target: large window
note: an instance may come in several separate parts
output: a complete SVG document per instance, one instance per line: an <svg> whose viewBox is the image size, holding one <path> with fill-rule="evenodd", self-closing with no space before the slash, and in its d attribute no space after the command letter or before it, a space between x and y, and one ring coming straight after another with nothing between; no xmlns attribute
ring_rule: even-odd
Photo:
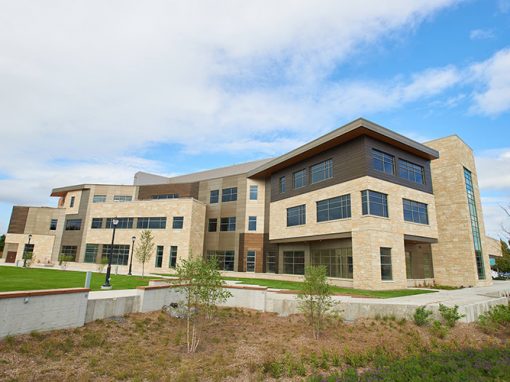
<svg viewBox="0 0 510 382"><path fill-rule="evenodd" d="M48 229L53 231L57 229L58 219L51 219L50 224L50 228Z"/></svg>
<svg viewBox="0 0 510 382"><path fill-rule="evenodd" d="M250 190L249 199L252 200L257 200L258 198L258 186L256 185L250 185Z"/></svg>
<svg viewBox="0 0 510 382"><path fill-rule="evenodd" d="M170 247L169 266L170 268L174 268L176 267L177 253L178 247L176 246L172 246Z"/></svg>
<svg viewBox="0 0 510 382"><path fill-rule="evenodd" d="M256 231L257 227L257 217L255 216L249 216L248 223L248 230L251 231Z"/></svg>
<svg viewBox="0 0 510 382"><path fill-rule="evenodd" d="M351 216L351 207L350 194L337 197L320 201L317 202L317 221L320 222L339 219L350 218Z"/></svg>
<svg viewBox="0 0 510 382"><path fill-rule="evenodd" d="M217 230L217 218L210 218L208 222L208 232L216 232Z"/></svg>
<svg viewBox="0 0 510 382"><path fill-rule="evenodd" d="M387 248L381 247L380 249L380 253L381 275L381 279L384 280L392 280L392 265L391 252L391 248Z"/></svg>
<svg viewBox="0 0 510 382"><path fill-rule="evenodd" d="M229 250L224 251L207 251L207 255L208 259L216 259L217 263L220 270L230 271L234 271L234 265L235 251Z"/></svg>
<svg viewBox="0 0 510 382"><path fill-rule="evenodd" d="M304 251L283 251L283 273L288 274L297 274L304 275L305 260L305 256Z"/></svg>
<svg viewBox="0 0 510 382"><path fill-rule="evenodd" d="M93 198L93 203L102 203L106 202L106 195L94 195Z"/></svg>
<svg viewBox="0 0 510 382"><path fill-rule="evenodd" d="M269 273L276 273L277 269L277 265L278 253L275 251L268 251L270 252L266 252L266 272Z"/></svg>
<svg viewBox="0 0 510 382"><path fill-rule="evenodd" d="M327 160L311 166L310 173L311 171L311 184L316 183L333 177L333 164L332 159Z"/></svg>
<svg viewBox="0 0 510 382"><path fill-rule="evenodd" d="M80 219L67 219L65 225L65 230L69 231L74 230L81 230L81 226L82 220Z"/></svg>
<svg viewBox="0 0 510 382"><path fill-rule="evenodd" d="M425 182L424 172L424 168L421 166L405 160L399 158L399 177L419 184L424 184Z"/></svg>
<svg viewBox="0 0 510 382"><path fill-rule="evenodd" d="M86 247L84 261L86 263L96 263L99 249L99 245L97 244L86 244Z"/></svg>
<svg viewBox="0 0 510 382"><path fill-rule="evenodd" d="M26 259L31 259L34 252L35 246L34 244L24 244L23 257L23 259L28 258Z"/></svg>
<svg viewBox="0 0 510 382"><path fill-rule="evenodd" d="M173 216L173 221L172 228L175 229L183 229L184 217L180 216L175 216L174 218Z"/></svg>
<svg viewBox="0 0 510 382"><path fill-rule="evenodd" d="M152 197L151 198L156 200L167 199L172 199L179 198L179 194L175 193L169 193L171 194L166 194L152 195Z"/></svg>
<svg viewBox="0 0 510 382"><path fill-rule="evenodd" d="M155 265L156 268L162 268L163 258L164 247L162 246L157 246L156 252Z"/></svg>
<svg viewBox="0 0 510 382"><path fill-rule="evenodd" d="M404 219L406 221L418 223L423 224L428 224L428 215L427 204L405 199L403 199L403 203Z"/></svg>
<svg viewBox="0 0 510 382"><path fill-rule="evenodd" d="M128 195L114 195L113 201L116 202L131 202L132 200L132 196Z"/></svg>
<svg viewBox="0 0 510 382"><path fill-rule="evenodd" d="M130 245L114 245L113 248L112 261L112 265L127 265L129 258L129 253ZM111 244L103 244L102 249L102 258L108 259L110 252Z"/></svg>
<svg viewBox="0 0 510 382"><path fill-rule="evenodd" d="M138 218L137 221L137 228L140 229L165 229L166 227L166 217L147 217L143 218Z"/></svg>
<svg viewBox="0 0 510 382"><path fill-rule="evenodd" d="M77 246L63 245L61 249L60 259L58 260L65 261L63 260L68 261L75 262L76 260L77 250Z"/></svg>
<svg viewBox="0 0 510 382"><path fill-rule="evenodd" d="M385 194L369 190L363 190L362 193L362 215L373 215L377 216L388 217L388 210L387 195Z"/></svg>
<svg viewBox="0 0 510 382"><path fill-rule="evenodd" d="M103 218L92 218L91 224L91 228L94 229L101 229L103 226Z"/></svg>
<svg viewBox="0 0 510 382"><path fill-rule="evenodd" d="M295 207L287 208L287 226L293 226L302 225L306 224L306 207L305 205L301 205Z"/></svg>
<svg viewBox="0 0 510 382"><path fill-rule="evenodd" d="M485 279L485 271L483 261L482 249L479 226L475 196L471 173L468 169L464 168L464 174L466 186L467 197L470 216L471 225L474 247L478 278L481 279Z"/></svg>
<svg viewBox="0 0 510 382"><path fill-rule="evenodd" d="M131 229L133 228L133 224L134 218L130 217L128 218L117 218L118 222L116 229ZM108 229L112 229L113 227L113 219L115 218L107 218L105 228Z"/></svg>
<svg viewBox="0 0 510 382"><path fill-rule="evenodd" d="M256 252L252 250L248 250L247 252L246 263L246 271L249 272L255 272L256 256Z"/></svg>
<svg viewBox="0 0 510 382"><path fill-rule="evenodd" d="M286 178L285 176L281 176L278 181L279 183L278 185L279 189L279 193L284 193L286 190Z"/></svg>
<svg viewBox="0 0 510 382"><path fill-rule="evenodd" d="M210 204L218 203L219 199L219 190L211 190L210 193Z"/></svg>
<svg viewBox="0 0 510 382"><path fill-rule="evenodd" d="M306 169L302 169L304 170L300 170L293 173L293 178L294 188L296 189L304 187L306 184Z"/></svg>
<svg viewBox="0 0 510 382"><path fill-rule="evenodd" d="M226 188L222 190L222 202L236 201L237 199L237 187L233 187L231 188Z"/></svg>
<svg viewBox="0 0 510 382"><path fill-rule="evenodd" d="M389 174L394 176L395 170L395 161L394 156L372 148L372 165L375 170Z"/></svg>
<svg viewBox="0 0 510 382"><path fill-rule="evenodd" d="M220 231L235 231L236 229L236 217L224 217L226 218L221 218L220 225Z"/></svg>
<svg viewBox="0 0 510 382"><path fill-rule="evenodd" d="M318 266L325 266L327 271L327 276L330 277L344 278L353 279L353 273L352 248L336 248L334 249L315 249L311 250L311 265Z"/></svg>

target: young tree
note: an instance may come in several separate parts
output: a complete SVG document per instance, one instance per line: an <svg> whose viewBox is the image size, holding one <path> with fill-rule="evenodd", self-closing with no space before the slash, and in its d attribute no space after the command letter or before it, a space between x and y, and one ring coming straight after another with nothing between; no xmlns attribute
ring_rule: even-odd
<svg viewBox="0 0 510 382"><path fill-rule="evenodd" d="M505 241L501 240L500 242L502 248L503 256L499 257L496 257L496 263L494 267L498 272L510 272L510 249L508 245Z"/></svg>
<svg viewBox="0 0 510 382"><path fill-rule="evenodd" d="M315 339L319 339L324 323L325 317L329 312L333 306L333 301L331 297L332 293L331 288L327 281L326 266L308 266L305 270L305 278L302 293L298 295L299 303L299 308L303 313L312 328L313 335Z"/></svg>
<svg viewBox="0 0 510 382"><path fill-rule="evenodd" d="M5 238L6 238L5 234L1 235L0 236L0 252L3 252L4 247L5 243Z"/></svg>
<svg viewBox="0 0 510 382"><path fill-rule="evenodd" d="M135 252L135 256L140 263L142 263L142 279L144 276L144 268L145 264L149 261L152 255L154 248L155 244L154 244L152 232L149 230L144 230L141 234L139 242Z"/></svg>

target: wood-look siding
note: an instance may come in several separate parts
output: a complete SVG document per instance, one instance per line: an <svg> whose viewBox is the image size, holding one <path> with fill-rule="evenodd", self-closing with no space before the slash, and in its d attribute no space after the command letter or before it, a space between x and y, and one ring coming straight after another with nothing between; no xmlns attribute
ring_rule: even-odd
<svg viewBox="0 0 510 382"><path fill-rule="evenodd" d="M10 221L8 229L8 233L17 234L23 234L25 230L28 215L29 211L29 207L14 206L12 212Z"/></svg>
<svg viewBox="0 0 510 382"><path fill-rule="evenodd" d="M246 256L248 250L253 250L256 252L255 271L257 273L264 272L264 260L263 250L264 238L264 234L258 233L240 233L239 241L238 262L238 272L246 272Z"/></svg>
<svg viewBox="0 0 510 382"><path fill-rule="evenodd" d="M173 194L177 194L181 197L192 197L198 200L199 186L199 182L194 182L192 183L181 183L169 184L149 185L139 186L138 197L139 200L147 200L152 199L153 195Z"/></svg>

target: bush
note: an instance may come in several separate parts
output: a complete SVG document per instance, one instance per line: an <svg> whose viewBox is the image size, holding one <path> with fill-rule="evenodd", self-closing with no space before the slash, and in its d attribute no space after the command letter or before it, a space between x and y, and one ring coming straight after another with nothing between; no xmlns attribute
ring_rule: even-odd
<svg viewBox="0 0 510 382"><path fill-rule="evenodd" d="M431 333L437 337L441 339L443 339L447 336L448 332L448 327L444 326L441 322L442 321L434 320L430 329Z"/></svg>
<svg viewBox="0 0 510 382"><path fill-rule="evenodd" d="M479 321L478 323L482 330L487 332L491 332L499 330L506 326L510 326L510 305L499 305L491 307L489 311L479 316Z"/></svg>
<svg viewBox="0 0 510 382"><path fill-rule="evenodd" d="M432 316L432 312L431 310L427 310L425 306L422 306L417 308L413 316L414 321L417 326L423 326L427 325L430 319L431 314Z"/></svg>
<svg viewBox="0 0 510 382"><path fill-rule="evenodd" d="M466 316L464 315L466 314L460 314L458 311L459 306L455 305L454 307L448 307L442 304L439 304L439 311L445 323L448 327L454 327L457 321Z"/></svg>

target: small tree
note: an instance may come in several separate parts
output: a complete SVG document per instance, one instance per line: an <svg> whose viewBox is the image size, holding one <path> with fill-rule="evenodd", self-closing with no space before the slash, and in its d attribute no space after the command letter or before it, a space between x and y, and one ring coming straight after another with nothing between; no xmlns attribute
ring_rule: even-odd
<svg viewBox="0 0 510 382"><path fill-rule="evenodd" d="M105 267L108 263L108 257L101 257L98 263L97 262L98 266L97 268L100 274L101 273L102 273Z"/></svg>
<svg viewBox="0 0 510 382"><path fill-rule="evenodd" d="M0 252L4 252L3 251L5 244L5 238L6 238L5 234L1 235L0 236Z"/></svg>
<svg viewBox="0 0 510 382"><path fill-rule="evenodd" d="M329 312L333 306L333 301L331 297L332 292L330 285L327 283L326 266L308 266L305 270L305 278L302 293L298 295L299 303L299 308L303 313L312 328L313 335L315 339L319 339L324 323L325 317Z"/></svg>
<svg viewBox="0 0 510 382"><path fill-rule="evenodd" d="M141 234L139 242L135 252L135 256L142 265L142 279L144 276L144 268L145 264L149 261L152 255L154 248L154 244L152 232L149 230L144 230Z"/></svg>
<svg viewBox="0 0 510 382"><path fill-rule="evenodd" d="M495 267L498 272L503 272L505 273L510 272L510 250L507 243L505 241L501 240L500 242L503 254L503 256L496 257L495 263L496 261Z"/></svg>

